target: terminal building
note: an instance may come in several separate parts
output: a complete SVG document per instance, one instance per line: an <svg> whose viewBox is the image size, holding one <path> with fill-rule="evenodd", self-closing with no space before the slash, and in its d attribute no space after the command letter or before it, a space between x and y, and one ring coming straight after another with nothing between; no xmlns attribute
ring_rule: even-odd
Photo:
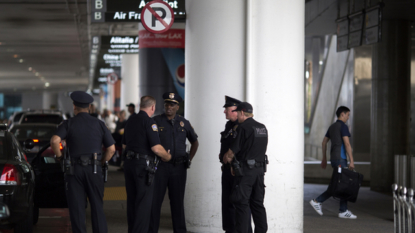
<svg viewBox="0 0 415 233"><path fill-rule="evenodd" d="M0 118L6 122L16 112L32 109L52 109L73 115L72 102L68 95L74 90L88 91L95 99L94 104L100 113L107 109L115 113L126 109L129 103L134 103L138 109L140 96L151 95L157 99L156 114L163 113L163 93L169 91L177 92L184 100L180 113L190 120L199 137L199 149L188 174L185 201L187 229L191 232L222 232L220 168L217 157L220 147L219 134L226 123L222 108L225 94L251 103L254 109L254 118L266 125L269 133L268 156L270 161L265 178L266 189L265 204L267 211L269 232L307 232L304 226L305 198L304 184L329 184L331 169L322 170L319 165L322 158L322 142L327 129L336 119L335 111L341 105L352 109L348 123L356 168L364 176L363 185L376 193L390 192L392 183L415 188L415 160L411 159L415 151L415 42L415 2L411 0L176 0L165 0L174 11L174 25L168 30L159 34L150 33L141 22L141 11L150 0L32 0L1 0L0 5ZM405 156L397 165L395 155Z"/></svg>

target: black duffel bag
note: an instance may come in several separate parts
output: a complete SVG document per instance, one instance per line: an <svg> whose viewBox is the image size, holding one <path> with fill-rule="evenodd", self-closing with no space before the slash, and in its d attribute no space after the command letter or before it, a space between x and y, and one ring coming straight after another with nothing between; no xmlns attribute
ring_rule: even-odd
<svg viewBox="0 0 415 233"><path fill-rule="evenodd" d="M341 167L333 169L331 181L329 185L328 190L333 197L346 200L354 203L356 202L360 187L363 179L363 175L355 171L350 170L346 168L339 168Z"/></svg>

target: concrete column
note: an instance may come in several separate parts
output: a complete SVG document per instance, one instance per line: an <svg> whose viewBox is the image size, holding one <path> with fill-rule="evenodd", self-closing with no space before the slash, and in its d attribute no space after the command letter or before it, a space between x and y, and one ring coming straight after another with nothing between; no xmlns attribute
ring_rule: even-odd
<svg viewBox="0 0 415 233"><path fill-rule="evenodd" d="M248 0L248 13L247 18L248 22L247 65L247 101L253 104L255 119L265 124L269 133L269 139L267 151L270 162L265 178L266 189L265 204L267 212L269 232L303 232L303 210L304 144L304 48L304 16L305 2L301 0L290 1L280 0Z"/></svg>
<svg viewBox="0 0 415 233"><path fill-rule="evenodd" d="M44 91L43 94L43 105L42 103L43 109L57 109L58 105L58 97L57 93L53 93L48 91Z"/></svg>
<svg viewBox="0 0 415 233"><path fill-rule="evenodd" d="M122 110L127 108L124 106L130 103L134 103L135 105L139 104L139 91L138 87L139 81L139 54L123 54L122 59L121 78L122 76L121 91L121 101L120 105Z"/></svg>
<svg viewBox="0 0 415 233"><path fill-rule="evenodd" d="M190 232L221 232L220 197L220 173L218 161L219 145L219 132L223 129L225 121L222 112L223 95L227 94L239 98L245 91L246 99L253 105L255 118L267 126L269 133L268 154L270 158L269 170L266 175L266 192L265 205L267 209L269 232L302 232L303 226L303 160L304 128L303 103L304 19L304 1L299 0L287 2L282 0L246 1L189 1L185 2L188 19L186 26L186 116L192 123L200 138L200 149L189 172L186 194L186 218Z"/></svg>
<svg viewBox="0 0 415 233"><path fill-rule="evenodd" d="M371 189L378 191L390 191L390 186L393 182L394 174L394 155L399 154L409 155L410 95L410 55L411 50L410 43L410 23L406 21L398 21L386 20L382 22L382 42L374 45L372 51L372 83L371 128Z"/></svg>
<svg viewBox="0 0 415 233"><path fill-rule="evenodd" d="M222 232L221 201L221 169L218 157L220 148L220 133L224 128L226 121L223 111L224 95L228 95L239 99L244 100L245 53L245 2L238 0L229 0L225 1L217 0L204 1L196 0L186 0L186 7L187 16L186 31L185 71L186 75L185 96L185 116L191 123L199 137L200 146L192 164L192 168L188 170L186 194L185 199L185 210L188 232Z"/></svg>
<svg viewBox="0 0 415 233"><path fill-rule="evenodd" d="M114 105L114 85L110 84L107 84L107 96L106 109L111 110L109 111L113 111Z"/></svg>

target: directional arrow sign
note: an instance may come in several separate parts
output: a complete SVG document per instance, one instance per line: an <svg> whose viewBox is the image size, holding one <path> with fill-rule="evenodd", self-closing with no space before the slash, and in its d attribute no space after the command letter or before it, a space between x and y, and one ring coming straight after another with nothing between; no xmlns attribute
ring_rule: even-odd
<svg viewBox="0 0 415 233"><path fill-rule="evenodd" d="M143 25L149 32L156 33L161 33L165 32L169 30L173 24L174 20L174 14L172 9L169 4L168 4L163 1L159 0L154 1L150 2L143 8L141 16L141 20Z"/></svg>

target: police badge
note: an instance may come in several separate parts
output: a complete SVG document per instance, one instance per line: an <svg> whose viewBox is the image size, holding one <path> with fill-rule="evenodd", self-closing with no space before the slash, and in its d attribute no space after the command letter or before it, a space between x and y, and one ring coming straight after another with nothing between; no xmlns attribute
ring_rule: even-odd
<svg viewBox="0 0 415 233"><path fill-rule="evenodd" d="M170 93L169 96L170 99L174 99L175 94L174 93Z"/></svg>
<svg viewBox="0 0 415 233"><path fill-rule="evenodd" d="M184 127L184 122L182 120L180 123L181 128L182 127Z"/></svg>

